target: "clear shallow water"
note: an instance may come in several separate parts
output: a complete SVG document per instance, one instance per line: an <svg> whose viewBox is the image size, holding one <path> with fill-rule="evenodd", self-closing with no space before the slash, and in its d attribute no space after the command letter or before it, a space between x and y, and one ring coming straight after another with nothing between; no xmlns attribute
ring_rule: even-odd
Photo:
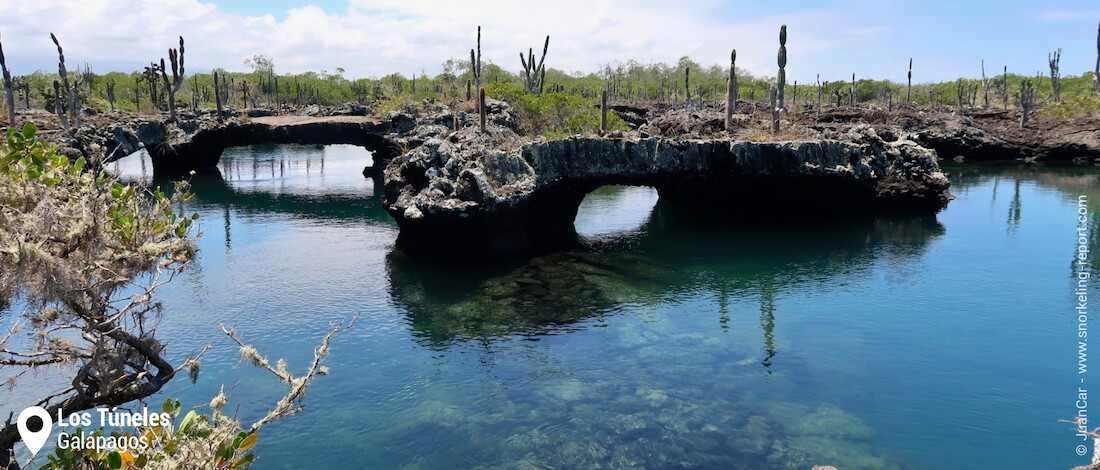
<svg viewBox="0 0 1100 470"><path fill-rule="evenodd" d="M206 403L224 382L243 421L256 420L283 392L279 384L239 361L217 324L229 323L270 358L283 357L301 371L330 322L360 315L357 327L336 337L328 364L333 373L315 382L301 414L265 428L261 435L257 468L470 468L696 467L771 468L825 464L843 468L1068 468L1082 463L1070 426L1056 420L1073 416L1077 382L1071 268L1078 193L1100 202L1100 172L1091 169L953 168L955 201L935 218L900 217L810 225L713 227L686 218L660 203L649 188L601 188L586 199L576 220L582 246L550 255L501 263L440 266L411 260L392 248L398 229L382 208L377 187L359 174L370 158L358 148L271 146L227 150L218 174L195 176L192 209L200 213L200 255L186 275L159 291L168 312L158 332L180 358L211 342L198 383L176 380L165 393L191 404ZM142 162L135 156L116 166L123 175L140 176Z"/></svg>

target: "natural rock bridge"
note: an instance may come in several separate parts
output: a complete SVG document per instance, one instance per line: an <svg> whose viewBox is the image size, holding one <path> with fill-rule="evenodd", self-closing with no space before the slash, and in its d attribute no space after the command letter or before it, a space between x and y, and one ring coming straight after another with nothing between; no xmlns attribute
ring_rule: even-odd
<svg viewBox="0 0 1100 470"><path fill-rule="evenodd" d="M950 198L948 180L937 165L935 152L904 139L888 142L878 137L873 129L865 126L850 130L849 140L821 140L772 143L735 142L728 139L686 140L652 137L582 138L535 142L504 151L478 141L490 138L458 135L447 139L430 139L423 145L394 159L385 169L385 206L402 229L397 244L408 251L446 255L467 253L512 254L552 246L575 236L573 222L584 195L604 184L655 186L661 198L685 209L721 216L733 215L800 217L901 210L935 212L944 207Z"/></svg>
<svg viewBox="0 0 1100 470"><path fill-rule="evenodd" d="M638 131L604 137L580 137L524 143L511 129L515 124L505 104L494 101L488 132L479 132L473 116L441 107L423 118L392 111L386 118L277 116L216 125L183 122L179 126L147 121L100 132L101 147L130 151L146 148L159 175L216 167L224 147L262 143L359 144L374 153L375 175L381 174L384 185L383 205L400 227L398 245L407 251L452 256L513 254L539 250L575 239L574 219L584 195L605 184L654 186L664 202L714 218L737 216L802 217L904 210L935 213L950 200L948 179L939 169L935 152L891 131L879 136L873 127L858 124L831 138L769 143L745 142L723 137L684 138L652 137Z"/></svg>
<svg viewBox="0 0 1100 470"><path fill-rule="evenodd" d="M394 120L379 122L366 117L339 116L319 118L299 116L273 116L254 118L247 122L231 121L223 125L201 126L195 121L182 121L178 127L159 121L151 121L113 128L105 140L108 152L118 146L120 150L114 155L121 156L143 149L148 150L155 172L162 174L181 173L215 167L224 149L229 147L268 143L329 144L349 144L362 146L373 153L375 165L380 168L391 159L401 153L401 147L386 136L393 132L411 128L411 122L402 129L397 129L403 122Z"/></svg>

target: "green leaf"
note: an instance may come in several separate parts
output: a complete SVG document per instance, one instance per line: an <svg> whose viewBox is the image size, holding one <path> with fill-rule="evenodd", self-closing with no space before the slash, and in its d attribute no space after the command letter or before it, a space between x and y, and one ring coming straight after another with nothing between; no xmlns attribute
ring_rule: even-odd
<svg viewBox="0 0 1100 470"><path fill-rule="evenodd" d="M36 133L36 128L33 123L29 122L29 121L24 124L22 132L23 138L30 139L34 137Z"/></svg>
<svg viewBox="0 0 1100 470"><path fill-rule="evenodd" d="M255 459L255 454L249 454L239 459L232 464L233 467L236 468L244 467L250 465Z"/></svg>
<svg viewBox="0 0 1100 470"><path fill-rule="evenodd" d="M251 433L240 442L238 449L242 451L246 451L253 447L256 443L258 439L258 435L255 433Z"/></svg>
<svg viewBox="0 0 1100 470"><path fill-rule="evenodd" d="M116 451L111 451L107 456L107 460L108 466L112 469L120 469L122 466L122 458L120 454Z"/></svg>
<svg viewBox="0 0 1100 470"><path fill-rule="evenodd" d="M188 431L198 417L198 414L194 410L190 410L184 417L180 422L177 433L184 433Z"/></svg>

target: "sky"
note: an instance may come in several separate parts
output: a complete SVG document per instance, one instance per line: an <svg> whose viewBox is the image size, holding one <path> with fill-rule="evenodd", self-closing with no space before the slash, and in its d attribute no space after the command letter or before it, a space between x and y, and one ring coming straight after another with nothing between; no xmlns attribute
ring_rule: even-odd
<svg viewBox="0 0 1100 470"><path fill-rule="evenodd" d="M738 50L737 66L759 76L775 74L779 25L788 25L788 81L848 80L852 77L905 81L909 57L913 57L913 83L949 81L961 77L979 77L983 58L987 75L997 75L1006 64L1011 73L1048 73L1047 56L1062 47L1061 75L1078 75L1093 69L1096 59L1100 1L935 0L699 1L607 0L501 1L467 0L431 1L399 0L232 1L223 0L0 0L0 41L12 74L21 75L37 70L57 71L57 56L48 34L58 34L70 69L86 62L94 72L133 71L161 58L184 36L187 72L205 72L217 67L233 71L248 71L245 59L261 53L272 58L277 73L345 70L345 78L381 77L392 72L438 74L447 58L467 58L475 42L477 25L482 25L482 59L514 72L522 70L517 54L530 48L540 49L546 34L551 36L546 65L569 72L595 72L605 65L628 61L674 63L684 55L703 65L727 65L731 47Z"/></svg>

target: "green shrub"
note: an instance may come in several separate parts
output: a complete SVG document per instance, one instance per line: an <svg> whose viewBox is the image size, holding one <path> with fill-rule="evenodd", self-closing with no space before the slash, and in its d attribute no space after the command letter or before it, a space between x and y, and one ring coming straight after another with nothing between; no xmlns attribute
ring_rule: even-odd
<svg viewBox="0 0 1100 470"><path fill-rule="evenodd" d="M1100 96L1089 94L1080 94L1075 96L1067 98L1062 102L1047 105L1041 112L1041 116L1052 118L1093 117L1100 117Z"/></svg>
<svg viewBox="0 0 1100 470"><path fill-rule="evenodd" d="M486 88L487 96L509 102L516 114L517 130L521 135L532 136L542 135L551 139L571 135L599 131L600 111L596 104L583 98L563 93L553 93L533 94L525 92L521 85L506 83L493 83ZM614 113L608 112L608 130L628 130L626 123Z"/></svg>

